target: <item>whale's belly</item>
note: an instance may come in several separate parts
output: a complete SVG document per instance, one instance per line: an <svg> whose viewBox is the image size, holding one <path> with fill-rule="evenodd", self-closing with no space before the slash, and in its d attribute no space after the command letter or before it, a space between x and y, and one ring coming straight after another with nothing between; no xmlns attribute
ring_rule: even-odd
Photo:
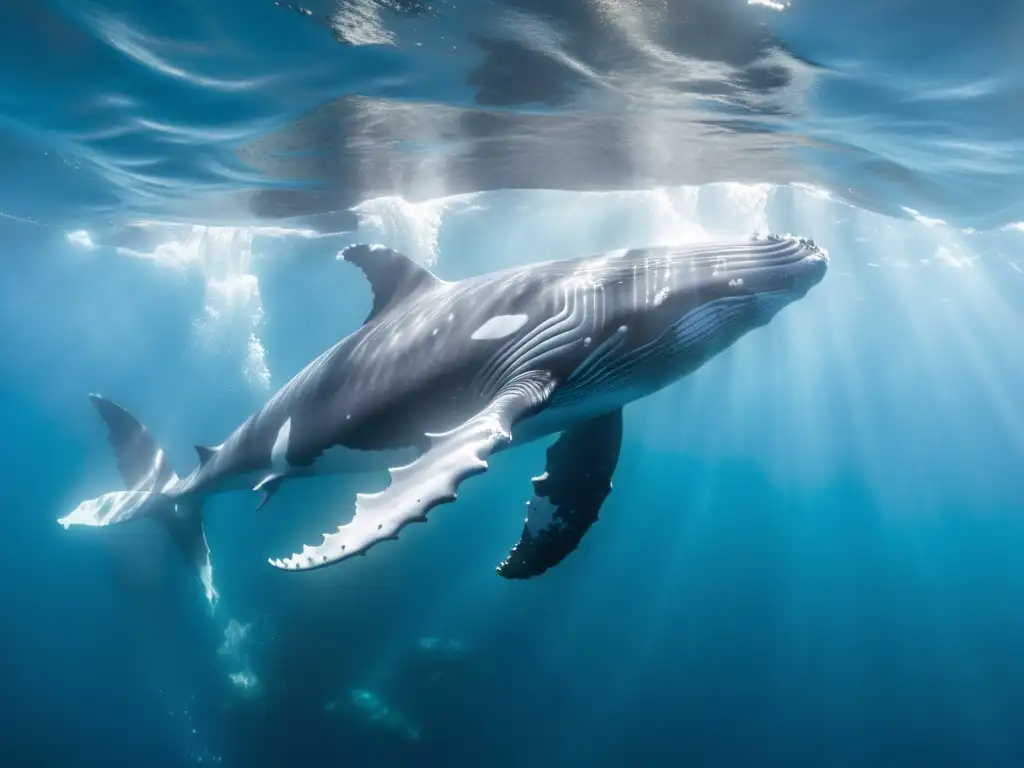
<svg viewBox="0 0 1024 768"><path fill-rule="evenodd" d="M387 470L408 464L417 458L421 452L412 447L378 450L360 450L338 445L328 449L315 460L308 474L315 475L341 475L369 473Z"/></svg>
<svg viewBox="0 0 1024 768"><path fill-rule="evenodd" d="M563 432L579 424L614 411L643 396L643 392L627 388L616 388L598 395L560 400L556 398L547 408L514 426L512 430L513 442L507 446L510 448Z"/></svg>

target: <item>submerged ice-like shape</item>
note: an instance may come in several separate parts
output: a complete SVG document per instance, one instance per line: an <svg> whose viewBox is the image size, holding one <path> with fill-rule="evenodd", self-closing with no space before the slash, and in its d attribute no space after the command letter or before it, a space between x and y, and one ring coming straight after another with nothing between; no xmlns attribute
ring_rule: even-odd
<svg viewBox="0 0 1024 768"><path fill-rule="evenodd" d="M330 713L344 714L355 722L372 727L395 737L414 742L421 740L421 728L404 713L391 707L381 699L379 695L370 690L361 688L352 688L339 700L328 701L323 708Z"/></svg>
<svg viewBox="0 0 1024 768"><path fill-rule="evenodd" d="M252 670L249 659L244 647L252 629L252 623L243 623L232 617L224 630L224 640L218 650L218 655L225 657L233 669L228 672L228 678L235 689L245 696L252 696L258 693L259 687L259 679Z"/></svg>
<svg viewBox="0 0 1024 768"><path fill-rule="evenodd" d="M224 629L224 641L218 650L218 654L237 658L241 652L241 646L251 630L252 623L244 624L233 618L229 620L227 627Z"/></svg>
<svg viewBox="0 0 1024 768"><path fill-rule="evenodd" d="M253 693L258 687L258 680L255 675L250 672L236 672L229 674L229 679L235 687L245 693Z"/></svg>
<svg viewBox="0 0 1024 768"><path fill-rule="evenodd" d="M429 636L424 636L419 639L417 643L418 647L424 651L433 653L437 653L447 655L461 655L468 649L463 642L453 638Z"/></svg>

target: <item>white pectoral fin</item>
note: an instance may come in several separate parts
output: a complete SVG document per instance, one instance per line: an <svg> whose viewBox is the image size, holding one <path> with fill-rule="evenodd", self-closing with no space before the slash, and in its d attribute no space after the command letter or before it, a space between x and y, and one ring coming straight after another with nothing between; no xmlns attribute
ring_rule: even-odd
<svg viewBox="0 0 1024 768"><path fill-rule="evenodd" d="M427 513L436 506L456 500L457 487L466 479L487 470L487 458L501 445L511 441L511 428L519 420L545 404L554 388L553 379L547 373L530 373L511 382L503 388L487 407L457 428L441 434L431 435L431 446L423 455L408 465L391 470L391 485L379 494L358 494L354 518L334 533L325 534L322 543L316 546L305 546L302 551L287 558L269 560L271 565L284 570L307 570L325 566L366 551L380 541L397 538L398 532L408 523L425 521Z"/></svg>

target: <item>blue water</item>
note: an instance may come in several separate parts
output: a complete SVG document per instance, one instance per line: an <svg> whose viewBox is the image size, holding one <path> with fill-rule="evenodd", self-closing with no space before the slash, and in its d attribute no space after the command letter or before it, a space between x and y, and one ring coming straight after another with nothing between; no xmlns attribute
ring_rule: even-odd
<svg viewBox="0 0 1024 768"><path fill-rule="evenodd" d="M743 2L325 0L317 3L9 0L0 32L0 364L4 536L0 537L0 765L284 766L306 762L431 766L1019 766L1024 764L1024 473L1024 138L1024 4L798 1L781 10ZM746 235L758 228L809 235L830 250L830 274L812 293L689 378L627 409L625 445L610 498L579 550L539 579L509 583L492 572L516 540L545 444L503 455L424 525L364 559L305 574L282 574L266 564L337 524L363 486L345 478L294 483L257 514L251 493L219 497L206 508L220 601L213 613L166 538L146 524L65 531L55 521L82 499L122 487L112 454L85 394L98 391L127 407L158 437L180 474L194 467L193 444L216 444L306 362L363 321L371 298L361 274L333 257L348 242L387 242L452 280L509 265L627 246Z"/></svg>

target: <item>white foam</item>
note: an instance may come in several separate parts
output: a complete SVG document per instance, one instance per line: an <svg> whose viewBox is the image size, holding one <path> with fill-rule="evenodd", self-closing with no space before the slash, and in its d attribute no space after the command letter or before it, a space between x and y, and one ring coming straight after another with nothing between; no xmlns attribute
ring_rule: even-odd
<svg viewBox="0 0 1024 768"><path fill-rule="evenodd" d="M24 217L15 215L0 211L0 218L25 224L39 225L40 222L30 217Z"/></svg>
<svg viewBox="0 0 1024 768"><path fill-rule="evenodd" d="M971 259L953 254L949 247L940 244L936 249L934 258L938 261L954 268L961 269L972 266Z"/></svg>
<svg viewBox="0 0 1024 768"><path fill-rule="evenodd" d="M901 206L901 209L913 217L915 221L927 227L931 228L939 226L948 226L944 220L925 216L916 210L905 206Z"/></svg>
<svg viewBox="0 0 1024 768"><path fill-rule="evenodd" d="M381 17L381 7L377 0L342 0L338 8L331 17L330 22L334 31L342 41L354 46L369 45L395 45L395 36L386 26Z"/></svg>
<svg viewBox="0 0 1024 768"><path fill-rule="evenodd" d="M258 680L256 676L250 672L237 672L229 674L229 680L238 688L247 691L254 689L258 686Z"/></svg>
<svg viewBox="0 0 1024 768"><path fill-rule="evenodd" d="M181 271L192 268L200 269L205 279L205 303L203 315L195 321L195 331L204 345L219 352L226 346L236 348L242 359L241 366L243 374L252 385L267 390L272 382L266 352L258 332L264 323L264 312L258 279L253 272L253 243L255 235L275 237L292 236L312 237L312 231L262 227L224 227L137 222L134 226L140 229L149 229L159 242L148 251L121 247L116 250L120 255L148 259L163 267Z"/></svg>
<svg viewBox="0 0 1024 768"><path fill-rule="evenodd" d="M271 374L267 362L267 355L261 340L255 333L250 333L248 343L248 351L245 361L244 369L247 380L252 384L262 389L269 389L271 382Z"/></svg>
<svg viewBox="0 0 1024 768"><path fill-rule="evenodd" d="M251 633L252 623L244 623L232 618L228 623L224 631L224 640L218 651L218 655L225 657L236 669L228 673L228 678L232 684L244 694L253 695L258 690L259 680L252 670L248 658L243 647Z"/></svg>
<svg viewBox="0 0 1024 768"><path fill-rule="evenodd" d="M83 247L92 250L95 246L88 231L82 230L76 230L78 231L69 232L66 236L69 243Z"/></svg>
<svg viewBox="0 0 1024 768"><path fill-rule="evenodd" d="M252 627L251 623L244 624L231 617L224 631L224 640L218 651L218 655L228 656L234 658L239 655L242 643L248 635Z"/></svg>
<svg viewBox="0 0 1024 768"><path fill-rule="evenodd" d="M767 213L767 208L770 197L776 188L769 184L745 184L729 182L721 185L725 191L731 210L731 216L738 226L736 234L754 231L763 231L769 229Z"/></svg>
<svg viewBox="0 0 1024 768"><path fill-rule="evenodd" d="M360 240L382 243L428 267L435 266L438 258L438 237L444 215L450 211L471 209L471 203L478 195L468 194L437 197L422 202L412 203L401 197L394 196L380 197L365 201L352 210L359 216L358 236Z"/></svg>

